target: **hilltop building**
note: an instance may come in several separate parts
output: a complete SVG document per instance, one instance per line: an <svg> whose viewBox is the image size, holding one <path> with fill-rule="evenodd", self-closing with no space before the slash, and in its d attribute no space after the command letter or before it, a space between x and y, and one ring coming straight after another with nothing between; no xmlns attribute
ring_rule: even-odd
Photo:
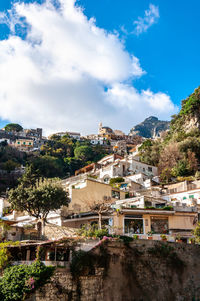
<svg viewBox="0 0 200 301"><path fill-rule="evenodd" d="M38 128L34 129L23 129L23 130L19 132L11 131L13 132L8 132L4 130L5 129L0 130L0 142L6 141L10 146L15 147L22 151L28 152L33 150L40 149L41 146L46 143L46 138L42 136L42 130L41 128Z"/></svg>
<svg viewBox="0 0 200 301"><path fill-rule="evenodd" d="M52 134L48 137L48 139L52 139L50 138L54 135L61 137L66 136L66 135L70 137L71 138L78 140L80 140L81 134L77 132L70 132L67 131L63 132L59 132Z"/></svg>

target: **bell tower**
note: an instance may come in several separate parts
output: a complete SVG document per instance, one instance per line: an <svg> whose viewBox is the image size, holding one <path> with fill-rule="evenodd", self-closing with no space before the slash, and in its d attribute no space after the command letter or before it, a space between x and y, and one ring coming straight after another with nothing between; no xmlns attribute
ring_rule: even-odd
<svg viewBox="0 0 200 301"><path fill-rule="evenodd" d="M100 135L101 134L102 126L102 122L99 123L98 134Z"/></svg>

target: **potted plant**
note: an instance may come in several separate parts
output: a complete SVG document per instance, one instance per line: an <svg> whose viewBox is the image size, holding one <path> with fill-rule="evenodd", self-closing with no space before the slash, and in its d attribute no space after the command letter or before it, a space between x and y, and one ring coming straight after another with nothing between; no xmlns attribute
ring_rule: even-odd
<svg viewBox="0 0 200 301"><path fill-rule="evenodd" d="M152 240L153 239L152 235L153 233L154 232L150 231L146 234L148 235L148 240Z"/></svg>
<svg viewBox="0 0 200 301"><path fill-rule="evenodd" d="M165 234L161 234L160 236L162 240L163 241L167 241L167 238Z"/></svg>
<svg viewBox="0 0 200 301"><path fill-rule="evenodd" d="M195 238L189 238L189 244L195 244Z"/></svg>
<svg viewBox="0 0 200 301"><path fill-rule="evenodd" d="M139 238L140 237L136 234L134 234L133 237L134 240L138 240Z"/></svg>
<svg viewBox="0 0 200 301"><path fill-rule="evenodd" d="M180 235L177 235L176 238L176 242L181 243L182 241Z"/></svg>

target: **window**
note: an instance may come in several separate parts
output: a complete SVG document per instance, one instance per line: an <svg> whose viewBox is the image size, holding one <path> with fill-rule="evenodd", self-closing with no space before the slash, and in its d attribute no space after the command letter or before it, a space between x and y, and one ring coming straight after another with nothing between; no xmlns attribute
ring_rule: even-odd
<svg viewBox="0 0 200 301"><path fill-rule="evenodd" d="M104 180L105 183L109 183L110 179L109 177L105 177Z"/></svg>
<svg viewBox="0 0 200 301"><path fill-rule="evenodd" d="M152 231L156 234L167 234L168 232L168 218L166 217L151 217L151 231Z"/></svg>
<svg viewBox="0 0 200 301"><path fill-rule="evenodd" d="M148 167L148 171L152 172L152 167Z"/></svg>
<svg viewBox="0 0 200 301"><path fill-rule="evenodd" d="M27 144L25 143L27 142L23 142L23 145Z"/></svg>
<svg viewBox="0 0 200 301"><path fill-rule="evenodd" d="M111 192L112 198L120 199L120 192L118 191L111 190L113 191Z"/></svg>
<svg viewBox="0 0 200 301"><path fill-rule="evenodd" d="M144 233L143 226L143 219L141 218L125 218L124 221L124 230L125 234L142 234Z"/></svg>
<svg viewBox="0 0 200 301"><path fill-rule="evenodd" d="M151 207L152 206L152 202L148 201L145 200L145 205L144 203L145 207Z"/></svg>
<svg viewBox="0 0 200 301"><path fill-rule="evenodd" d="M29 142L29 146L30 145L33 143Z"/></svg>
<svg viewBox="0 0 200 301"><path fill-rule="evenodd" d="M16 142L19 144L20 144L20 142Z"/></svg>
<svg viewBox="0 0 200 301"><path fill-rule="evenodd" d="M164 208L165 206L165 204L163 203L159 203L161 204L156 204L155 207L158 208Z"/></svg>

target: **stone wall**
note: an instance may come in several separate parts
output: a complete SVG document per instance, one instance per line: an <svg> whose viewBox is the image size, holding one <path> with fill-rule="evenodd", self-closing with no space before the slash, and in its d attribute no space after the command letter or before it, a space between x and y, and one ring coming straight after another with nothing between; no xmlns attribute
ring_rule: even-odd
<svg viewBox="0 0 200 301"><path fill-rule="evenodd" d="M190 245L174 243L139 240L126 245L122 242L114 241L105 242L101 246L97 247L90 253L90 257L84 262L79 274L71 274L69 270L63 269L57 269L50 283L46 284L42 289L37 291L30 301L74 301L78 300L83 301L200 301L200 247L196 245ZM96 261L90 261L91 258Z"/></svg>

